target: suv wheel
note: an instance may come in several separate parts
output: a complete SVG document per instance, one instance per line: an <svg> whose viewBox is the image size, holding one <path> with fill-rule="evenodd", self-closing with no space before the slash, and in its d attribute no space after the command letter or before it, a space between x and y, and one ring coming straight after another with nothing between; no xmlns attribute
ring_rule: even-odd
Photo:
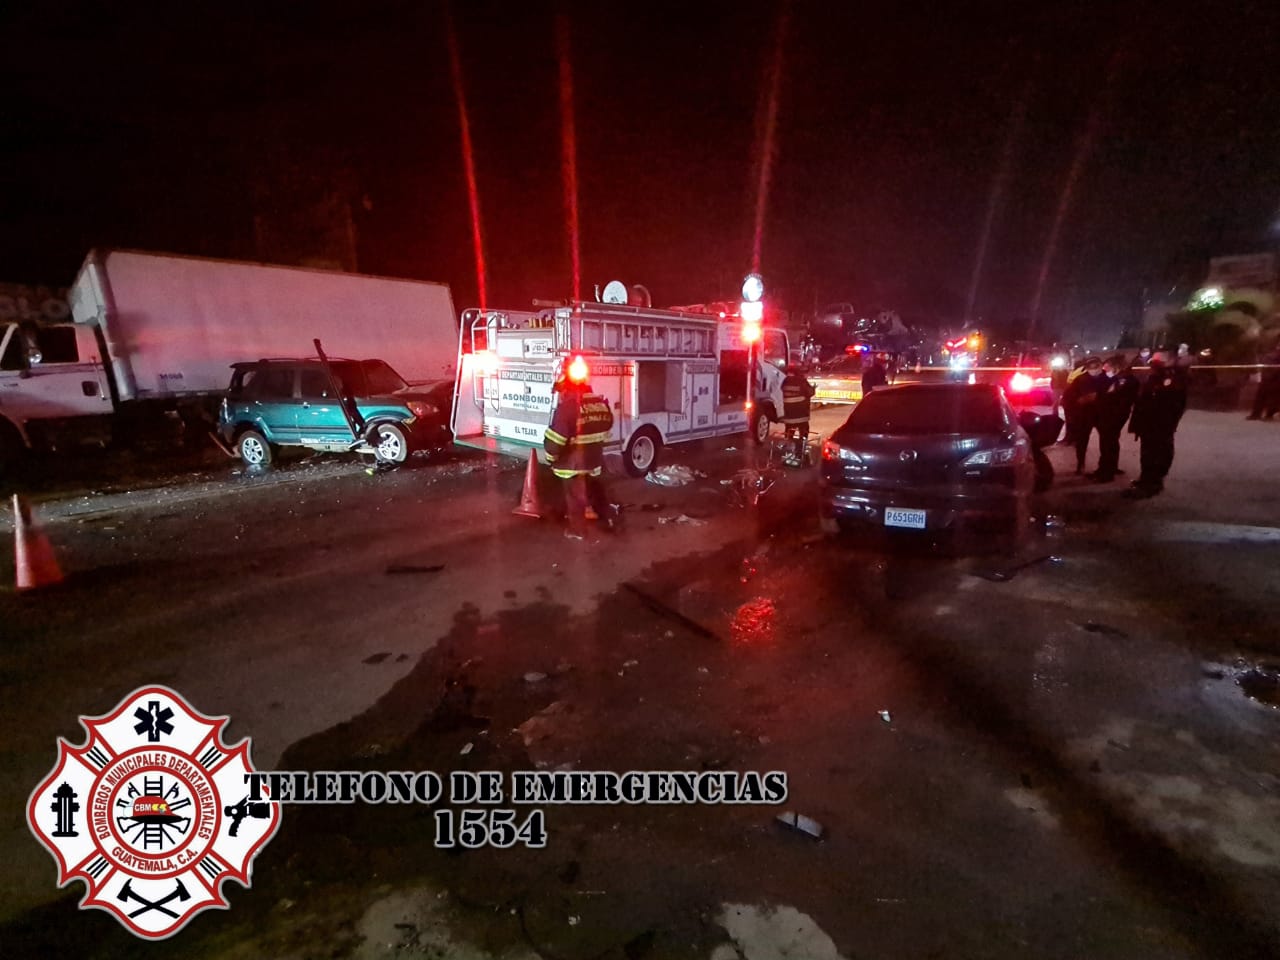
<svg viewBox="0 0 1280 960"><path fill-rule="evenodd" d="M368 444L372 447L379 462L398 464L404 463L409 455L409 446L407 438L402 428L395 424L385 423L376 425L369 431Z"/></svg>
<svg viewBox="0 0 1280 960"><path fill-rule="evenodd" d="M256 430L250 429L243 432L237 440L236 449L241 459L246 465L264 467L269 466L273 459L273 452L271 446L260 432Z"/></svg>

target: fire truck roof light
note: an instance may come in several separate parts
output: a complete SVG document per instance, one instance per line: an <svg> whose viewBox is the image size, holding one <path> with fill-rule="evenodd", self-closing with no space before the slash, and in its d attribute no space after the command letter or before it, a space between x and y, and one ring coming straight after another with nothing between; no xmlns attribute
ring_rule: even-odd
<svg viewBox="0 0 1280 960"><path fill-rule="evenodd" d="M763 303L759 301L743 301L740 305L740 316L744 323L754 323L759 324L763 318Z"/></svg>

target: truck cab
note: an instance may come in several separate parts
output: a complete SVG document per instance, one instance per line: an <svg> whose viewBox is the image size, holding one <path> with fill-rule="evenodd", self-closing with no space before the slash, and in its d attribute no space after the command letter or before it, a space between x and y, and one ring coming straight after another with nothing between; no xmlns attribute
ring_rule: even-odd
<svg viewBox="0 0 1280 960"><path fill-rule="evenodd" d="M78 443L86 438L84 428L88 418L103 418L101 434L110 437L108 417L113 409L107 376L100 359L100 351L92 329L78 324L46 324L26 322L0 322L0 455L18 453L23 448L52 450L71 442L73 435ZM92 435L99 431L90 431L88 439L103 439Z"/></svg>

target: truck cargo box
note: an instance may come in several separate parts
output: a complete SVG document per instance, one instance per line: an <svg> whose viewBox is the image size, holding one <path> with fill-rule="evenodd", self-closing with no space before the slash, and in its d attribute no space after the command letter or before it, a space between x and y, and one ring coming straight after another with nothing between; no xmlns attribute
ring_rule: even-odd
<svg viewBox="0 0 1280 960"><path fill-rule="evenodd" d="M448 285L320 270L119 250L90 252L69 294L74 321L100 329L121 401L215 393L226 389L234 362L273 357L303 357L313 355L312 339L318 337L331 357L382 358L411 382L450 380L454 375L457 345L457 322Z"/></svg>

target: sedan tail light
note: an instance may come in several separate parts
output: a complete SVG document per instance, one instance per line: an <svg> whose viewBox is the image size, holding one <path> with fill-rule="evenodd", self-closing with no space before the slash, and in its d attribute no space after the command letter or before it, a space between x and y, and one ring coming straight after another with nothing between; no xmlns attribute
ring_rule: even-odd
<svg viewBox="0 0 1280 960"><path fill-rule="evenodd" d="M970 455L962 463L963 467L1005 466L1020 463L1026 460L1029 455L1029 443L1020 438L1013 443L978 451Z"/></svg>
<svg viewBox="0 0 1280 960"><path fill-rule="evenodd" d="M843 461L847 463L861 464L862 460L855 452L827 438L823 443L822 450L822 460L827 461Z"/></svg>

